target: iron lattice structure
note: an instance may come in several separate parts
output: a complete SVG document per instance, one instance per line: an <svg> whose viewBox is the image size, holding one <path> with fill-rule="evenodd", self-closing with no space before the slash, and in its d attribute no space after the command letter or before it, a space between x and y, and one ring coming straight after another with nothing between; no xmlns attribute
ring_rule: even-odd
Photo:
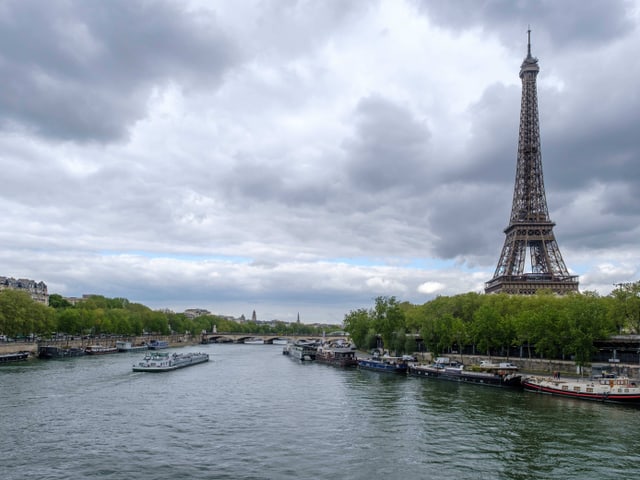
<svg viewBox="0 0 640 480"><path fill-rule="evenodd" d="M506 239L493 278L485 284L485 293L532 294L541 289L547 289L559 294L578 291L578 277L570 275L560 253L553 231L555 224L549 217L543 180L536 79L539 71L538 60L531 55L530 31L528 31L528 54L522 63L519 76L522 82L522 90L517 165L512 207L509 226L505 229ZM530 259L530 272L525 272L527 253Z"/></svg>

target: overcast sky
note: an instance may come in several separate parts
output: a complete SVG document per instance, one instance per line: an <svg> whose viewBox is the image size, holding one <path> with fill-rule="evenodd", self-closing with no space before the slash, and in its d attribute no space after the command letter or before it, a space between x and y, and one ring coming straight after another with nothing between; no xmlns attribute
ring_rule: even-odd
<svg viewBox="0 0 640 480"><path fill-rule="evenodd" d="M495 271L508 224L514 185L521 88L519 66L526 55L527 27L532 29L532 54L539 59L538 91L544 176L550 215L560 250L570 271L580 276L580 289L609 294L614 283L639 280L640 255L640 3L620 1L453 1L267 0L259 1L5 0L0 3L0 275L46 282L49 292L70 296L95 293L177 311L198 307L220 314L274 320L339 323L350 310L372 306L374 297L387 294L419 305L437 296L481 291Z"/></svg>

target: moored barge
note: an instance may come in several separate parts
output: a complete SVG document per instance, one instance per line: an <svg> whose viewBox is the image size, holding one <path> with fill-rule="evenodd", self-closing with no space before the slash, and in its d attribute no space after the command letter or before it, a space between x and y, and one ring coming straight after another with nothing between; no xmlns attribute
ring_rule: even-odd
<svg viewBox="0 0 640 480"><path fill-rule="evenodd" d="M152 340L148 345L148 349L151 350L155 350L164 349L169 347L169 343L167 341L159 340Z"/></svg>
<svg viewBox="0 0 640 480"><path fill-rule="evenodd" d="M597 401L607 403L616 403L640 405L640 387L637 382L632 380L625 376L617 376L609 374L603 374L602 376L588 380L574 379L561 379L557 377L530 376L523 379L522 384L525 390L533 392L585 400Z"/></svg>
<svg viewBox="0 0 640 480"><path fill-rule="evenodd" d="M452 361L447 357L439 357L431 364L414 364L409 366L409 374L415 376L444 380L470 383L501 387L520 387L521 383L522 375L518 373L518 367L510 363L503 363L495 364L487 362L483 362L479 365L473 365L468 367L456 361Z"/></svg>
<svg viewBox="0 0 640 480"><path fill-rule="evenodd" d="M117 353L119 350L115 347L109 347L101 345L90 345L85 348L85 352L89 355L101 355Z"/></svg>
<svg viewBox="0 0 640 480"><path fill-rule="evenodd" d="M408 367L407 361L400 357L381 356L383 357L376 357L364 359L358 359L358 367L362 369L371 370L388 373L395 373L406 374Z"/></svg>
<svg viewBox="0 0 640 480"><path fill-rule="evenodd" d="M38 357L42 359L61 359L82 356L86 354L85 350L81 348L73 347L68 348L64 348L60 346L50 345L45 345L43 346L39 346L38 351Z"/></svg>
<svg viewBox="0 0 640 480"><path fill-rule="evenodd" d="M349 342L341 341L326 343L318 347L316 353L316 361L320 363L324 363L340 367L348 367L357 366L358 362L356 356L356 347Z"/></svg>
<svg viewBox="0 0 640 480"><path fill-rule="evenodd" d="M129 341L116 341L116 347L119 352L127 352L129 353L148 350L148 346L146 344L136 345Z"/></svg>
<svg viewBox="0 0 640 480"><path fill-rule="evenodd" d="M318 345L315 343L303 343L299 342L290 346L289 351L289 356L294 359L301 361L311 361L316 360Z"/></svg>

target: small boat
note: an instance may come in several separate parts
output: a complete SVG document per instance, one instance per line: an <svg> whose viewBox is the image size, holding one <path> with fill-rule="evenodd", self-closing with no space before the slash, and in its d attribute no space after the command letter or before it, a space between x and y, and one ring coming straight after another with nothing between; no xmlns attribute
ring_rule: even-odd
<svg viewBox="0 0 640 480"><path fill-rule="evenodd" d="M249 345L262 345L265 343L263 339L255 337L253 338L247 339L242 343Z"/></svg>
<svg viewBox="0 0 640 480"><path fill-rule="evenodd" d="M411 375L444 380L473 383L491 386L506 387L520 387L522 375L518 373L518 367L512 363L504 362L495 364L490 362L484 361L477 365L466 366L459 362L450 360L448 357L437 357L433 363L428 365L418 364L413 364L409 366L409 374Z"/></svg>
<svg viewBox="0 0 640 480"><path fill-rule="evenodd" d="M316 353L316 361L340 367L346 367L357 366L358 362L356 356L356 347L348 341L338 340L340 341L326 343L318 347Z"/></svg>
<svg viewBox="0 0 640 480"><path fill-rule="evenodd" d="M119 351L116 347L108 347L101 345L91 345L84 348L87 355L100 355L116 353Z"/></svg>
<svg viewBox="0 0 640 480"><path fill-rule="evenodd" d="M151 350L155 350L164 349L169 347L169 343L167 341L159 340L152 340L148 345L148 349Z"/></svg>
<svg viewBox="0 0 640 480"><path fill-rule="evenodd" d="M534 376L529 376L522 379L522 384L525 390L533 392L565 397L609 403L618 403L640 405L640 387L636 381L631 380L627 377L604 373L602 376L587 380L577 379L561 379L557 376L550 377Z"/></svg>
<svg viewBox="0 0 640 480"><path fill-rule="evenodd" d="M132 342L126 341L116 341L116 347L119 352L136 352L141 351L148 350L148 346L146 344L138 345L133 345Z"/></svg>
<svg viewBox="0 0 640 480"><path fill-rule="evenodd" d="M38 349L38 357L42 359L58 359L69 358L73 357L84 356L86 353L84 349L75 347L68 348L64 348L59 346L51 345L44 346L40 346Z"/></svg>
<svg viewBox="0 0 640 480"><path fill-rule="evenodd" d="M154 352L146 355L143 360L133 365L133 372L163 372L170 371L195 365L209 361L209 355L205 353L180 353Z"/></svg>
<svg viewBox="0 0 640 480"><path fill-rule="evenodd" d="M8 353L0 355L0 364L17 362L26 360L29 358L30 352L28 351L20 351L18 352Z"/></svg>
<svg viewBox="0 0 640 480"><path fill-rule="evenodd" d="M394 357L385 355L380 357L374 357L366 359L358 359L358 367L362 369L372 370L390 373L406 373L408 368L408 362L401 357Z"/></svg>
<svg viewBox="0 0 640 480"><path fill-rule="evenodd" d="M277 338L272 340L272 344L275 345L284 345L288 344L288 340L287 339Z"/></svg>

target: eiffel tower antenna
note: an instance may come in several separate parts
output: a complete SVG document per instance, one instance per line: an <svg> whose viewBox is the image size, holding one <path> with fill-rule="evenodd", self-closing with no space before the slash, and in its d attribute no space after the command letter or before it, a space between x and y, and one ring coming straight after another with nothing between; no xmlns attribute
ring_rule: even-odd
<svg viewBox="0 0 640 480"><path fill-rule="evenodd" d="M506 235L505 242L493 278L485 284L485 293L534 294L537 290L546 289L558 294L578 291L578 277L569 274L561 255L553 231L554 224L549 217L543 179L541 154L536 79L539 70L538 59L531 55L531 31L529 27L528 32L527 56L522 63L519 75L522 82L522 92L516 174L511 215L509 225L504 231ZM525 273L525 261L529 256L531 271Z"/></svg>

